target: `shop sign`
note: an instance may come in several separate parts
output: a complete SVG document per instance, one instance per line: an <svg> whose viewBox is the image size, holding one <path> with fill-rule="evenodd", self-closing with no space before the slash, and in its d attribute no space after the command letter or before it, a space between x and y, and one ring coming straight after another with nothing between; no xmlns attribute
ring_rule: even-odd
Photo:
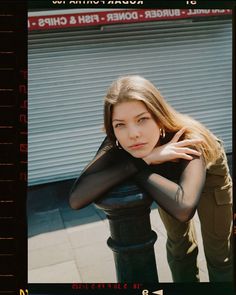
<svg viewBox="0 0 236 295"><path fill-rule="evenodd" d="M36 30L61 29L66 28L88 26L96 26L109 25L123 23L148 22L153 21L173 20L197 17L204 17L224 15L232 14L232 10L228 9L139 9L135 10L130 10L104 11L84 13L66 14L51 15L39 16L32 16L28 17L28 27L29 31Z"/></svg>

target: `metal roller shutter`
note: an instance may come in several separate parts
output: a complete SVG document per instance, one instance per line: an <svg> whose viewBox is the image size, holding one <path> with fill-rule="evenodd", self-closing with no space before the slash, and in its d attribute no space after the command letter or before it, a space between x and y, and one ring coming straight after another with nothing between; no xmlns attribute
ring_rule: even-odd
<svg viewBox="0 0 236 295"><path fill-rule="evenodd" d="M29 81L29 152L28 161L29 185L75 178L93 156L104 136L102 130L103 98L110 83L120 75L129 74L139 74L151 80L161 91L169 103L181 112L189 114L203 123L224 141L227 152L231 152L232 138L232 86L231 67L232 51L231 20L183 21L138 24L89 29L30 33L28 51Z"/></svg>

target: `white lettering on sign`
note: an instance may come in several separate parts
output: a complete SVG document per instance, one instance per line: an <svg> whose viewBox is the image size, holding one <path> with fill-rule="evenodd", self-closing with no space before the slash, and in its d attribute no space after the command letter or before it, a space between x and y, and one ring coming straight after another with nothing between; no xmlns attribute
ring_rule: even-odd
<svg viewBox="0 0 236 295"><path fill-rule="evenodd" d="M92 23L96 22L99 23L99 15L95 14L91 15L86 15L78 16L78 23Z"/></svg>
<svg viewBox="0 0 236 295"><path fill-rule="evenodd" d="M107 14L107 19L108 23L110 21L114 21L129 20L138 19L138 13L136 12L123 12L121 13L111 13Z"/></svg>
<svg viewBox="0 0 236 295"><path fill-rule="evenodd" d="M180 10L178 9L166 9L162 10L153 10L145 11L145 18L150 18L163 17L176 16L180 16Z"/></svg>
<svg viewBox="0 0 236 295"><path fill-rule="evenodd" d="M223 13L226 11L223 9L212 9L212 12L215 13Z"/></svg>
<svg viewBox="0 0 236 295"><path fill-rule="evenodd" d="M209 9L189 9L188 11L188 15L203 14L208 14L212 11Z"/></svg>
<svg viewBox="0 0 236 295"><path fill-rule="evenodd" d="M38 25L41 27L43 27L47 25L50 26L62 25L66 25L67 24L67 20L66 17L52 17L50 18L40 18L38 21Z"/></svg>

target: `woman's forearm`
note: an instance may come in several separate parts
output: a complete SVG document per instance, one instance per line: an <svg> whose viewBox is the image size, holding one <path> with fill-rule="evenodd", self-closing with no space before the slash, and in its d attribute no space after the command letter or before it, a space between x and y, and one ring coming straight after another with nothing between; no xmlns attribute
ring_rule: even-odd
<svg viewBox="0 0 236 295"><path fill-rule="evenodd" d="M137 174L134 178L139 186L140 185L157 203L161 207L171 215L180 221L185 222L192 218L196 209L202 190L203 186L205 182L205 167L203 159L199 158L195 158L194 160L188 162L181 176L180 180L178 184L158 174L151 172L147 169Z"/></svg>
<svg viewBox="0 0 236 295"><path fill-rule="evenodd" d="M102 167L100 170L96 161L94 165L89 167L89 172L86 170L84 174L81 175L75 183L72 189L70 196L70 206L74 209L80 209L102 197L110 190L115 186L121 183L138 172L138 169L129 161L124 160L120 155L116 154L116 161L111 162L104 167ZM103 159L99 159L102 165L101 166L104 166L104 155Z"/></svg>

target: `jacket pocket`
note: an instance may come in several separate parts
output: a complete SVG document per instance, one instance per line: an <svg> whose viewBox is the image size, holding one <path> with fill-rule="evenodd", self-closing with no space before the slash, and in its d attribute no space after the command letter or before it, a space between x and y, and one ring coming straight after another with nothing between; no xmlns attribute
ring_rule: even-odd
<svg viewBox="0 0 236 295"><path fill-rule="evenodd" d="M220 188L216 188L214 191L215 198L216 202L217 205L221 205L232 204L232 183L229 183L224 186Z"/></svg>
<svg viewBox="0 0 236 295"><path fill-rule="evenodd" d="M214 221L215 232L218 237L226 239L230 236L232 229L232 184L230 183L225 186L220 188L221 189L215 189L214 193L215 199L214 217L215 223Z"/></svg>

